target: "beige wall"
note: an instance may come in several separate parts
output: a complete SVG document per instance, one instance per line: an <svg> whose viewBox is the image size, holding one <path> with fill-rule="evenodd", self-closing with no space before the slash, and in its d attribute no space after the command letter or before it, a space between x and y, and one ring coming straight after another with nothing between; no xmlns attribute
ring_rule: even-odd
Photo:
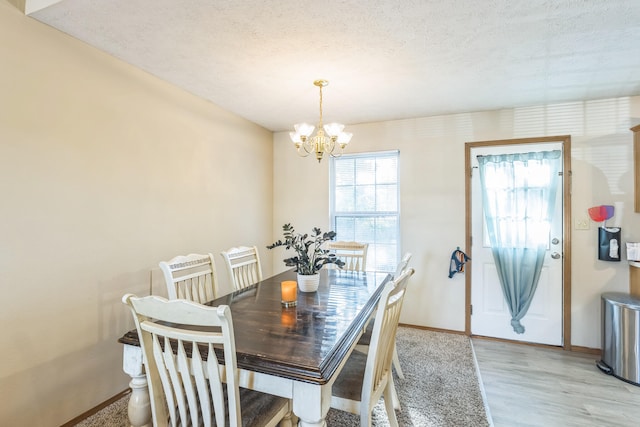
<svg viewBox="0 0 640 427"><path fill-rule="evenodd" d="M129 379L122 371L122 347L116 340L134 324L120 299L124 293L147 294L153 281L153 293L166 294L157 266L159 261L184 252L214 252L222 285L228 290L228 280L218 252L236 244L256 244L261 249L266 275L271 275L271 254L263 248L272 241L272 133L169 85L27 17L0 0L0 141L0 285L1 353L0 376L0 426L53 426L62 424L127 388Z"/></svg>
<svg viewBox="0 0 640 427"><path fill-rule="evenodd" d="M157 261L185 252L218 252L232 245L254 243L263 248L287 221L303 231L315 226L328 227L328 162L297 158L285 132L276 134L272 149L270 132L179 90L26 17L4 1L0 4L0 147L1 195L0 214L0 315L2 330L0 377L0 425L52 426L62 424L127 387L128 379L121 371L121 347L115 340L133 325L119 298L126 292L164 294ZM354 135L350 152L401 149L402 251L411 251L417 272L403 314L402 322L453 330L464 330L464 276L447 279L450 252L464 243L464 143L469 141L566 134L573 136L573 218L586 218L586 208L600 204L616 204L616 217L608 224L623 226L623 241L640 241L639 216L632 211L632 136L628 128L640 122L640 97L414 119L349 126ZM573 231L573 345L597 348L600 344L599 293L627 289L627 263L607 263L596 260L596 223L589 231ZM261 249L266 276L283 269L280 254ZM226 273L219 269L224 288L229 289Z"/></svg>
<svg viewBox="0 0 640 427"><path fill-rule="evenodd" d="M640 214L633 213L632 134L628 128L640 122L640 97L624 98L432 117L348 126L354 136L349 149L351 153L395 149L400 149L401 191L401 250L413 252L412 264L416 269L403 310L401 321L410 324L460 331L464 331L464 275L457 275L449 280L448 273L451 251L465 243L465 201L464 142L568 134L572 136L573 201L572 208L574 218L588 218L587 208L608 203L616 206L615 217L606 224L622 226L622 241L640 241ZM312 158L298 159L286 132L274 135L274 229L278 230L284 222L292 222L301 229L309 229L316 224L328 228L328 160L319 165ZM602 292L628 290L628 266L626 262L616 263L597 261L597 223L591 222L591 229L586 231L572 230L573 273L572 290L572 345L600 349L600 296ZM281 255L274 257L274 271L282 270Z"/></svg>

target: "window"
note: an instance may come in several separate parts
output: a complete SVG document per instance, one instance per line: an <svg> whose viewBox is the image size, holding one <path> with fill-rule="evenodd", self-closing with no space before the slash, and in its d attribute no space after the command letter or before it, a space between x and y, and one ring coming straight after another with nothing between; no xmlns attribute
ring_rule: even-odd
<svg viewBox="0 0 640 427"><path fill-rule="evenodd" d="M338 158L332 158L331 167L331 186L330 197L332 229L337 233L336 240L353 241L369 243L367 259L367 270L395 271L399 253L399 212L398 151L350 155L344 155Z"/></svg>

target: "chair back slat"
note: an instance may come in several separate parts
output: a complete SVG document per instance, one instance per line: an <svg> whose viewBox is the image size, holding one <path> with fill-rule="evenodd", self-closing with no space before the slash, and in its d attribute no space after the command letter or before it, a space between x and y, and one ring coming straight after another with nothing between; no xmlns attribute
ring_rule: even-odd
<svg viewBox="0 0 640 427"><path fill-rule="evenodd" d="M262 271L258 251L256 246L249 247L245 246L231 248L220 253L223 258L233 286L235 290L243 289L262 280Z"/></svg>
<svg viewBox="0 0 640 427"><path fill-rule="evenodd" d="M170 301L158 296L138 297L128 294L122 299L131 308L141 342L149 387L154 425L234 426L239 427L241 422L235 342L229 306L210 307L183 300ZM218 362L217 348L224 352L224 365Z"/></svg>
<svg viewBox="0 0 640 427"><path fill-rule="evenodd" d="M368 243L341 241L337 241L335 242L328 242L327 249L335 253L336 257L344 262L345 264L342 268L343 270L354 271L366 271L366 263L368 248ZM333 264L328 264L329 268L332 268Z"/></svg>
<svg viewBox="0 0 640 427"><path fill-rule="evenodd" d="M169 299L185 299L201 303L205 303L214 299L218 296L218 288L216 270L213 255L209 254L191 254L184 256L177 256L168 261L159 263L165 279Z"/></svg>

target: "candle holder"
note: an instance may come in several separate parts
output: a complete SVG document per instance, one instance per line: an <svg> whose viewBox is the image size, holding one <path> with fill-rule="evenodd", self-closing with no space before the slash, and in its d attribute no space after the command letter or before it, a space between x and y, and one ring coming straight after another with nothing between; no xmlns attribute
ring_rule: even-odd
<svg viewBox="0 0 640 427"><path fill-rule="evenodd" d="M293 307L297 305L297 281L281 281L281 302L282 306L287 308L289 307Z"/></svg>

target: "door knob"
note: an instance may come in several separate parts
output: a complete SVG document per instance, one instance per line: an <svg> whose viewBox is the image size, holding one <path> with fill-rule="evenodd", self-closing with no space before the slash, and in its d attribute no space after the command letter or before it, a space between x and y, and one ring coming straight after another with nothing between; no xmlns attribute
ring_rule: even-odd
<svg viewBox="0 0 640 427"><path fill-rule="evenodd" d="M557 238L553 238L551 242L552 244L557 245L559 243L559 239Z"/></svg>
<svg viewBox="0 0 640 427"><path fill-rule="evenodd" d="M559 253L555 252L551 255L551 258L556 259L558 259L562 256Z"/></svg>

